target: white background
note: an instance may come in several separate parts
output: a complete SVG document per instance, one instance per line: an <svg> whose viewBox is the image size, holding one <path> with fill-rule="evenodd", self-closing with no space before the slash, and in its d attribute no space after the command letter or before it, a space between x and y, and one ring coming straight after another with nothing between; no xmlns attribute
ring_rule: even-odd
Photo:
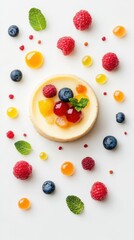
<svg viewBox="0 0 134 240"><path fill-rule="evenodd" d="M134 32L133 28L134 18L133 12L134 6L132 0L114 0L110 1L104 0L66 0L48 0L44 1L28 0L4 0L1 5L0 46L0 144L0 240L54 240L67 240L82 239L103 240L134 239L134 169L133 107L134 103L133 92L133 78ZM98 119L93 131L79 141L63 144L49 141L41 137L34 129L29 118L29 103L32 92L39 83L48 76L61 73L74 74L85 79L94 89L99 100L100 109ZM72 18L79 9L87 9L93 17L93 24L90 30L83 32L77 31L73 25ZM28 23L28 11L33 7L37 7L43 12L47 20L47 29L41 32L35 32ZM23 159L33 165L33 177L26 181L19 181L12 175L12 169L15 163ZM26 53L32 50L40 50L45 57L45 63L42 68L37 70L29 69L26 65L24 59ZM101 61L102 56L109 51L115 52L120 60L120 70L111 73L102 70ZM74 54L66 57L55 47L58 38L63 36L72 36L76 42L76 48ZM103 202L97 202L90 198L90 188L95 181L101 181L105 183L109 192L108 199ZM66 196L71 194L79 196L85 204L84 213L78 216L70 212L65 203ZM24 139L31 143L33 151L29 156L25 157L18 153L14 146L14 142L22 139L25 131L28 136ZM110 134L114 135L118 141L118 148L114 151L108 151L103 148L102 142L104 137ZM70 177L63 176L60 171L60 165L65 161L72 161L76 169L75 174ZM91 172L84 171L81 166L81 159L89 155L96 160L96 168ZM42 186L43 182L49 179L56 183L56 194L49 196L42 193ZM122 39L118 39L111 33L114 26L122 24L127 28L127 36ZM21 197L28 197L32 205L30 210L25 212L18 208L17 203ZM23 73L23 81L16 83L10 80L10 72L18 67ZM11 106L19 108L19 116L16 120L9 119L6 115L6 109ZM114 101L113 92L118 89L122 90L126 96L125 102L120 104ZM20 29L19 37L11 38L7 33L8 27L15 23ZM91 68L84 68L81 63L81 58L88 54L93 57L94 63ZM106 85L100 86L94 81L97 73L106 73L108 80ZM115 122L115 114L119 111L123 111L126 116L126 121L123 125ZM15 132L15 140L6 139L6 133L9 129ZM45 162L38 159L41 151L47 152L49 157ZM15 99L11 100L7 97L11 93L15 95ZM22 52L18 47L24 44L26 49ZM27 36L34 34L34 40L30 41ZM106 43L101 40L102 36L108 37ZM42 39L42 45L37 44L38 39ZM85 41L89 41L89 47L84 46ZM90 146L86 149L82 146L86 143ZM103 97L103 91L107 91L108 95ZM59 145L63 146L63 151L58 150ZM108 174L110 169L114 171L113 175ZM127 136L123 135L125 131L129 132Z"/></svg>

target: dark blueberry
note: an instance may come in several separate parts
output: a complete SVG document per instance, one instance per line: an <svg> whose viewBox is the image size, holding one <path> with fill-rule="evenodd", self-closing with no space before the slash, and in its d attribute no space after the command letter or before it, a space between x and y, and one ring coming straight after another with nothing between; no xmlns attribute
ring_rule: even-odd
<svg viewBox="0 0 134 240"><path fill-rule="evenodd" d="M55 190L55 186L54 182L53 182L49 180L47 181L45 181L42 186L42 189L44 193L49 194L53 193Z"/></svg>
<svg viewBox="0 0 134 240"><path fill-rule="evenodd" d="M125 114L121 112L118 112L116 115L116 121L119 123L121 123L125 121Z"/></svg>
<svg viewBox="0 0 134 240"><path fill-rule="evenodd" d="M19 82L22 78L22 72L20 70L14 69L16 70L13 70L10 74L11 79L16 82Z"/></svg>
<svg viewBox="0 0 134 240"><path fill-rule="evenodd" d="M59 91L58 95L61 101L68 102L69 102L69 98L73 98L73 93L71 89L69 88L63 88Z"/></svg>
<svg viewBox="0 0 134 240"><path fill-rule="evenodd" d="M15 25L11 25L8 29L8 34L12 37L16 37L17 36L19 32L19 28Z"/></svg>
<svg viewBox="0 0 134 240"><path fill-rule="evenodd" d="M107 150L111 150L115 148L117 145L117 139L115 137L111 136L106 136L103 140L103 145Z"/></svg>

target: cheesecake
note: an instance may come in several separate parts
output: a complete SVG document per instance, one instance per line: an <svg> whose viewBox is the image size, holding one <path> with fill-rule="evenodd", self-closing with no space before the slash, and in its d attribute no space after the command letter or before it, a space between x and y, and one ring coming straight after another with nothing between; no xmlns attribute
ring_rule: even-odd
<svg viewBox="0 0 134 240"><path fill-rule="evenodd" d="M46 79L40 84L35 89L31 98L30 105L30 118L36 130L40 134L44 137L54 141L61 142L70 142L78 139L87 134L91 130L95 123L97 118L98 112L98 102L95 93L90 85L84 80L76 76L72 75L56 75Z"/></svg>

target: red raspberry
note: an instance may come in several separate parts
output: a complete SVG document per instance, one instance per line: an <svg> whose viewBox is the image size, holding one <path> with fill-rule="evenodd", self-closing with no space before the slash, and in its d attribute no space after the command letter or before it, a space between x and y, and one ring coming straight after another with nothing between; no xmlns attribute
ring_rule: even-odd
<svg viewBox="0 0 134 240"><path fill-rule="evenodd" d="M82 117L82 113L80 110L79 112L72 107L70 107L67 112L66 115L67 120L70 122L76 123L80 121L81 121Z"/></svg>
<svg viewBox="0 0 134 240"><path fill-rule="evenodd" d="M83 168L83 169L88 170L92 170L92 169L95 165L95 161L90 157L85 157L82 161L81 163Z"/></svg>
<svg viewBox="0 0 134 240"><path fill-rule="evenodd" d="M12 139L14 138L14 132L12 131L8 131L6 134L7 138Z"/></svg>
<svg viewBox="0 0 134 240"><path fill-rule="evenodd" d="M74 39L70 38L72 37L66 36L61 38L60 38L57 43L57 49L58 47L61 51L62 49L62 51L65 56L70 54L73 50L75 46L75 42Z"/></svg>
<svg viewBox="0 0 134 240"><path fill-rule="evenodd" d="M90 193L92 198L95 200L96 200L100 201L105 199L107 195L108 191L107 192L107 187L101 182L95 182L92 186Z"/></svg>
<svg viewBox="0 0 134 240"><path fill-rule="evenodd" d="M88 29L90 26L92 22L92 18L88 11L84 10L79 10L81 11L77 12L73 19L73 22L76 28L77 29L82 31Z"/></svg>
<svg viewBox="0 0 134 240"><path fill-rule="evenodd" d="M28 179L32 173L32 167L28 162L21 160L23 161L18 161L13 168L13 173L16 178L23 180Z"/></svg>
<svg viewBox="0 0 134 240"><path fill-rule="evenodd" d="M107 70L107 71L111 71L117 68L119 64L119 60L116 54L111 52L110 52L106 54L105 54L102 59L102 64L103 68Z"/></svg>
<svg viewBox="0 0 134 240"><path fill-rule="evenodd" d="M54 107L54 113L59 116L61 116L66 115L68 108L69 110L69 105L67 103L60 101L56 102L56 103Z"/></svg>
<svg viewBox="0 0 134 240"><path fill-rule="evenodd" d="M43 90L43 94L46 98L50 98L56 96L57 92L57 90L55 86L51 84L44 86L42 92Z"/></svg>

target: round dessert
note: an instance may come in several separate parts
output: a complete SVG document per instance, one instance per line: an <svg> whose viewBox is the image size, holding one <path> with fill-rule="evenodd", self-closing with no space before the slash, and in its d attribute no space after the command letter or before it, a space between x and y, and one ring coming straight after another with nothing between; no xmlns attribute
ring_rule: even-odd
<svg viewBox="0 0 134 240"><path fill-rule="evenodd" d="M30 117L33 124L37 131L43 136L51 140L61 142L67 142L76 140L83 136L89 132L93 126L97 118L98 112L98 102L95 94L93 90L87 82L74 75L57 75L46 79L45 81L36 88L33 94L30 105Z"/></svg>

